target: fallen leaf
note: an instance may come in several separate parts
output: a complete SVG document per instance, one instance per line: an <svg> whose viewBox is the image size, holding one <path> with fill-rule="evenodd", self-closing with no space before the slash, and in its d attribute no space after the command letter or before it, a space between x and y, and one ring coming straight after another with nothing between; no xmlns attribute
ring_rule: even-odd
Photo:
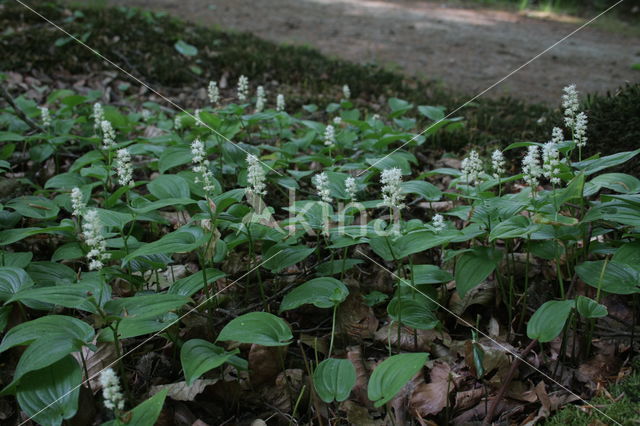
<svg viewBox="0 0 640 426"><path fill-rule="evenodd" d="M248 359L249 368L251 383L256 386L259 386L273 381L282 370L282 361L286 353L286 347L270 347L254 344L252 344L249 352Z"/></svg>
<svg viewBox="0 0 640 426"><path fill-rule="evenodd" d="M111 365L116 359L115 347L113 342L101 342L97 343L95 339L93 343L98 349L94 352L86 346L83 346L82 350L82 354L84 357L88 373L91 378L90 383L91 388L94 393L98 392L102 387L100 383L100 372ZM82 367L82 358L79 352L74 352L73 355ZM84 374L84 367L83 370L83 380L87 379Z"/></svg>
<svg viewBox="0 0 640 426"><path fill-rule="evenodd" d="M188 386L185 381L169 384L152 386L149 392L151 396L167 388L168 392L167 396L178 401L193 401L197 395L204 391L207 386L212 385L219 381L216 379L200 379L193 382L192 386Z"/></svg>
<svg viewBox="0 0 640 426"><path fill-rule="evenodd" d="M346 335L351 339L358 342L373 336L378 326L378 321L375 316L372 309L364 303L364 300L360 294L351 293L344 302L339 305L336 315L336 328L338 332Z"/></svg>
<svg viewBox="0 0 640 426"><path fill-rule="evenodd" d="M437 414L448 405L449 393L455 389L455 384L451 376L452 374L450 366L446 363L441 361L436 361L430 371L430 383L422 383L417 386L411 395L409 405L412 412L417 416L421 418L431 415Z"/></svg>

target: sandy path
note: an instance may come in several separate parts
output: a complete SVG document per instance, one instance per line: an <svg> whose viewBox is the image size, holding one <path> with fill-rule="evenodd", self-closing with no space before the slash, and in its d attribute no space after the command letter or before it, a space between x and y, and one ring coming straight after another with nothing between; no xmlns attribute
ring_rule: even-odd
<svg viewBox="0 0 640 426"><path fill-rule="evenodd" d="M529 18L510 12L481 9L467 9L429 1L387 0L109 0L109 3L155 8L206 25L215 25L228 29L251 32L266 39L278 42L312 45L326 54L364 63L375 63L396 68L400 71L439 81L445 86L472 95L485 89L578 27L578 23L563 23ZM612 90L628 81L640 81L640 71L632 70L630 65L640 62L640 38L611 33L588 27L570 38L505 81L484 96L510 95L524 100L556 104L562 87L571 82L577 83L580 91L589 92Z"/></svg>

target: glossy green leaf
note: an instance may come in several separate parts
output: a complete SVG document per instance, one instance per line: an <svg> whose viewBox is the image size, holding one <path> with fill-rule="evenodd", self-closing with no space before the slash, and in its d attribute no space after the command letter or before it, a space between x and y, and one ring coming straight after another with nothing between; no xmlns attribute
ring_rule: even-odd
<svg viewBox="0 0 640 426"><path fill-rule="evenodd" d="M412 181L403 182L401 185L401 189L403 193L410 194L414 194L418 195L422 197L428 201L439 201L442 197L442 191L432 184L426 181L410 180Z"/></svg>
<svg viewBox="0 0 640 426"><path fill-rule="evenodd" d="M284 297L280 306L280 312L295 309L304 304L312 304L317 307L322 308L330 308L343 302L349 294L349 291L345 284L335 278L327 277L320 277L308 281L292 290Z"/></svg>
<svg viewBox="0 0 640 426"><path fill-rule="evenodd" d="M375 407L380 407L392 399L409 381L424 365L429 356L427 353L406 353L389 357L377 366L371 375L368 385L368 399L374 402Z"/></svg>
<svg viewBox="0 0 640 426"><path fill-rule="evenodd" d="M462 298L470 290L486 279L495 269L501 260L502 252L496 249L485 247L476 247L467 252L463 253L459 258L456 264L455 273L456 289Z"/></svg>
<svg viewBox="0 0 640 426"><path fill-rule="evenodd" d="M131 410L129 411L130 419L125 423L115 422L119 426L151 426L155 425L164 404L165 399L169 389L164 389L154 395Z"/></svg>
<svg viewBox="0 0 640 426"><path fill-rule="evenodd" d="M242 343L251 343L266 346L284 346L290 344L293 337L291 330L287 323L283 320L275 315L264 312L253 312L241 316L232 320L223 328L216 341L225 341L230 340Z"/></svg>
<svg viewBox="0 0 640 426"><path fill-rule="evenodd" d="M64 315L48 315L26 322L22 323L10 329L6 334L0 344L0 353L1 353L14 346L29 344L41 337L51 335L55 333L63 333L71 339L77 340L82 342L89 343L93 340L95 333L92 326L76 318Z"/></svg>
<svg viewBox="0 0 640 426"><path fill-rule="evenodd" d="M132 253L126 256L123 260L125 264L136 257L144 255L162 254L185 253L193 251L203 245L206 241L208 235L203 232L201 228L191 227L184 227L164 236L158 240L143 245Z"/></svg>
<svg viewBox="0 0 640 426"><path fill-rule="evenodd" d="M576 272L581 279L589 285L607 292L617 294L627 294L640 293L640 273L630 266L616 261L610 261L605 266L605 261L587 261L575 267Z"/></svg>
<svg viewBox="0 0 640 426"><path fill-rule="evenodd" d="M435 328L439 322L431 307L425 301L422 297L414 299L409 296L403 296L401 297L395 296L387 306L387 311L393 321L416 329L427 330Z"/></svg>
<svg viewBox="0 0 640 426"><path fill-rule="evenodd" d="M35 196L24 196L12 199L8 204L7 202L7 207L14 209L16 212L25 217L37 219L49 219L54 218L59 214L59 209L57 205L47 198Z"/></svg>
<svg viewBox="0 0 640 426"><path fill-rule="evenodd" d="M24 375L35 370L39 370L59 361L71 353L79 351L83 345L80 341L69 337L65 332L55 332L48 335L44 335L32 342L21 355L15 370L12 384L9 387L20 381Z"/></svg>
<svg viewBox="0 0 640 426"><path fill-rule="evenodd" d="M414 285L431 284L435 284L452 281L453 279L452 274L447 271L441 269L435 265L413 265L412 270L412 282Z"/></svg>
<svg viewBox="0 0 640 426"><path fill-rule="evenodd" d="M244 364L245 370L247 367L247 362L235 356L240 351L237 349L231 352L227 352L221 347L201 339L191 339L183 344L180 355L181 362L186 382L189 386L204 373L218 367L234 358Z"/></svg>
<svg viewBox="0 0 640 426"><path fill-rule="evenodd" d="M622 173L607 173L597 176L589 182L592 187L589 192L589 196L602 188L606 188L619 193L626 194L634 194L640 192L640 179L630 175Z"/></svg>
<svg viewBox="0 0 640 426"><path fill-rule="evenodd" d="M63 285L35 288L30 288L20 291L8 300L7 303L19 301L25 303L33 301L62 306L64 307L82 310L92 313L97 313L96 307L89 299L96 287L88 284L80 284L76 283Z"/></svg>
<svg viewBox="0 0 640 426"><path fill-rule="evenodd" d="M640 153L640 149L632 151L622 152L596 159L581 161L583 162L573 163L573 166L582 171L588 176L605 169L608 168L625 163Z"/></svg>
<svg viewBox="0 0 640 426"><path fill-rule="evenodd" d="M17 293L34 285L33 281L24 269L6 266L8 267L0 267L0 303L8 300Z"/></svg>
<svg viewBox="0 0 640 426"><path fill-rule="evenodd" d="M158 199L177 198L189 198L190 194L189 186L187 182L183 177L175 175L160 175L147 184L147 188L151 194Z"/></svg>
<svg viewBox="0 0 640 426"><path fill-rule="evenodd" d="M39 424L45 426L60 426L64 420L72 418L77 412L80 388L79 386L82 380L82 371L75 359L68 355L52 365L37 371L33 371L25 375L17 386L16 397L21 409L30 417Z"/></svg>
<svg viewBox="0 0 640 426"><path fill-rule="evenodd" d="M356 370L352 363L347 359L338 359L330 358L323 361L318 365L313 374L313 381L315 389L319 397L326 403L331 403L334 401L342 402L348 398L352 389L356 382Z"/></svg>
<svg viewBox="0 0 640 426"><path fill-rule="evenodd" d="M640 240L637 240L624 244L617 249L614 255L611 260L615 262L627 265L634 269L640 274Z"/></svg>
<svg viewBox="0 0 640 426"><path fill-rule="evenodd" d="M0 245L8 245L28 237L40 234L52 234L62 232L73 232L74 230L73 226L60 225L62 226L43 227L45 228L33 227L9 229L0 232Z"/></svg>
<svg viewBox="0 0 640 426"><path fill-rule="evenodd" d="M180 279L171 284L168 290L168 294L174 294L191 297L191 296L204 287L204 276L202 271L199 271L189 276ZM207 268L205 271L207 283L212 283L226 276L223 272L213 268Z"/></svg>
<svg viewBox="0 0 640 426"><path fill-rule="evenodd" d="M530 219L524 216L518 215L509 218L506 220L497 224L490 232L490 241L493 241L497 239L508 239L512 238L525 237L533 232L541 226L537 225L531 223Z"/></svg>
<svg viewBox="0 0 640 426"><path fill-rule="evenodd" d="M560 301L548 301L538 308L529 320L527 327L527 334L530 339L535 339L542 343L548 342L556 338L561 332L575 304L574 300L564 300Z"/></svg>
<svg viewBox="0 0 640 426"><path fill-rule="evenodd" d="M288 267L296 264L305 259L315 251L315 248L303 246L291 246L275 245L268 250L262 257L264 262L262 266L267 269L273 272L278 272Z"/></svg>
<svg viewBox="0 0 640 426"><path fill-rule="evenodd" d="M577 297L576 304L576 309L579 314L585 318L599 318L607 316L608 312L607 308L603 305L598 303L594 300L587 297L581 295Z"/></svg>
<svg viewBox="0 0 640 426"><path fill-rule="evenodd" d="M177 309L190 302L190 298L185 296L170 294L155 294L151 295L145 295L114 299L107 302L104 306L104 310L108 313L114 315L121 315L130 318L148 318L157 316L171 311Z"/></svg>
<svg viewBox="0 0 640 426"><path fill-rule="evenodd" d="M197 55L198 51L198 49L194 46L185 42L186 41L180 40L174 44L174 48L181 54L182 54L186 56L193 56Z"/></svg>

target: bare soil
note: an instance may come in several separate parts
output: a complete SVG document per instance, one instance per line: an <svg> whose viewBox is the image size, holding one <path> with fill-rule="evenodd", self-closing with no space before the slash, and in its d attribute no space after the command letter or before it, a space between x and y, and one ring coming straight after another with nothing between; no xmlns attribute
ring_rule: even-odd
<svg viewBox="0 0 640 426"><path fill-rule="evenodd" d="M563 22L531 18L515 12L446 4L430 1L314 0L109 0L108 3L164 10L176 16L205 25L214 25L225 29L252 33L271 41L312 46L329 55L361 63L373 63L438 82L458 92L473 95L486 89L579 27L581 22ZM485 95L494 97L506 95L527 101L557 105L562 86L575 82L581 92L604 92L613 90L627 82L640 82L640 71L631 69L632 64L640 62L640 37L628 35L587 27L515 73Z"/></svg>

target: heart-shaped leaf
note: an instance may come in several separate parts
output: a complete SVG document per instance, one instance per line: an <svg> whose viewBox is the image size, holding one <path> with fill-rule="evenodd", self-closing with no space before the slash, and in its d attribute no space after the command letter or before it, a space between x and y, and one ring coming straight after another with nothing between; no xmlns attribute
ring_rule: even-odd
<svg viewBox="0 0 640 426"><path fill-rule="evenodd" d="M496 249L485 247L477 247L462 254L456 263L455 274L456 288L460 296L463 297L470 290L487 278L497 266L502 256L502 252Z"/></svg>
<svg viewBox="0 0 640 426"><path fill-rule="evenodd" d="M266 346L285 346L291 343L292 333L290 328L285 321L275 315L263 312L253 312L241 316L232 320L223 328L216 340L223 341L231 340L243 343L251 343Z"/></svg>
<svg viewBox="0 0 640 426"><path fill-rule="evenodd" d="M426 330L435 328L439 322L432 310L425 302L424 298L415 299L408 296L399 297L395 296L387 306L387 310L391 318L397 322L410 327L422 330Z"/></svg>
<svg viewBox="0 0 640 426"><path fill-rule="evenodd" d="M329 403L336 401L340 402L346 400L356 382L356 370L352 363L346 359L338 359L330 358L321 362L314 371L313 380L315 389L318 395L324 402Z"/></svg>
<svg viewBox="0 0 640 426"><path fill-rule="evenodd" d="M607 308L603 305L598 303L594 300L587 297L581 295L577 298L576 303L576 309L579 314L585 318L599 318L607 316L608 312Z"/></svg>
<svg viewBox="0 0 640 426"><path fill-rule="evenodd" d="M375 407L380 407L392 399L423 366L427 360L429 355L426 353L408 353L391 356L376 367L371 376L368 385L368 398L374 402Z"/></svg>
<svg viewBox="0 0 640 426"><path fill-rule="evenodd" d="M280 306L280 312L295 309L304 304L312 304L317 307L322 308L330 308L341 303L345 300L349 293L348 289L345 284L335 278L327 277L320 277L308 281L294 289L284 297Z"/></svg>
<svg viewBox="0 0 640 426"><path fill-rule="evenodd" d="M527 325L527 334L529 338L538 340L540 343L548 342L556 338L561 332L575 303L573 300L564 300L560 301L548 301L538 308L529 321Z"/></svg>
<svg viewBox="0 0 640 426"><path fill-rule="evenodd" d="M235 362L240 364L241 368L246 369L248 363L235 355L240 352L237 349L232 352L227 352L221 347L201 339L192 339L183 344L180 355L183 370L187 385L190 385L203 374L235 358Z"/></svg>
<svg viewBox="0 0 640 426"><path fill-rule="evenodd" d="M605 264L605 261L587 261L579 265L575 268L576 272L581 279L589 285L607 292L617 294L627 294L640 293L640 273L630 266L616 261L611 261Z"/></svg>

